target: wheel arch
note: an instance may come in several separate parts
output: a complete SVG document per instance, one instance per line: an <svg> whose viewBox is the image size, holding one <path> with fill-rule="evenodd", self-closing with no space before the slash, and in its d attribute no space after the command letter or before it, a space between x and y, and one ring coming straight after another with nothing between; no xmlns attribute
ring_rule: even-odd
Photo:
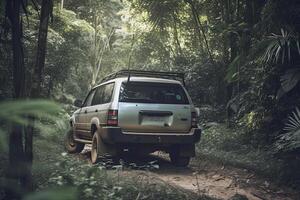
<svg viewBox="0 0 300 200"><path fill-rule="evenodd" d="M69 119L69 124L71 127L74 126L75 122L75 118L73 114Z"/></svg>
<svg viewBox="0 0 300 200"><path fill-rule="evenodd" d="M95 118L92 118L91 123L91 129L90 127L91 132L91 136L93 136L94 132L99 129L100 129L100 122L98 118L97 117L93 117Z"/></svg>

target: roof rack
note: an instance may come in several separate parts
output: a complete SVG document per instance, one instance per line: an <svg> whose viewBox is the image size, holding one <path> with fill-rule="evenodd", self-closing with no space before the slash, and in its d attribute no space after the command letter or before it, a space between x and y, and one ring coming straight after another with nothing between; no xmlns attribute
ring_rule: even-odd
<svg viewBox="0 0 300 200"><path fill-rule="evenodd" d="M185 86L184 73L170 72L151 71L135 70L120 70L120 71L110 74L101 80L101 83L118 77L128 77L128 80L130 80L130 76L142 76L160 78L166 78L173 79L181 81Z"/></svg>

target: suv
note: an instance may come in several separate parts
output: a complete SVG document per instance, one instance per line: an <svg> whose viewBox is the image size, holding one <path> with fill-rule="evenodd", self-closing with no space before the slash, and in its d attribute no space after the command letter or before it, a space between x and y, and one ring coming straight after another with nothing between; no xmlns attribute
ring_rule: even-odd
<svg viewBox="0 0 300 200"><path fill-rule="evenodd" d="M144 155L159 150L169 153L171 161L175 166L188 166L191 157L195 156L195 143L200 140L201 130L197 125L198 109L195 108L184 86L184 77L182 73L156 72L132 70L122 70L118 72L110 75L103 80L101 84L91 89L84 101L76 100L74 104L80 108L74 112L70 119L71 130L66 134L65 141L66 150L70 153L77 153L81 152L86 144L92 144L91 155L92 164L98 162L101 157L108 155L115 157L125 150L134 154Z"/></svg>

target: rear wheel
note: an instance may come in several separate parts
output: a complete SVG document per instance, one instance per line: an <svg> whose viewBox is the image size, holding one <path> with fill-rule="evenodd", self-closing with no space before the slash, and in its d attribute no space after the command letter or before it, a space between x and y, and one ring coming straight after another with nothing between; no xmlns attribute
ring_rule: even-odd
<svg viewBox="0 0 300 200"><path fill-rule="evenodd" d="M65 136L65 142L64 140L66 150L70 153L80 153L84 148L85 144L76 142L74 139L74 135L73 130L69 130Z"/></svg>
<svg viewBox="0 0 300 200"><path fill-rule="evenodd" d="M99 146L101 146L102 140L100 137L100 136L96 131L95 134L93 136L92 141L91 158L91 162L94 164L98 162L99 162L100 154L101 156L101 151Z"/></svg>
<svg viewBox="0 0 300 200"><path fill-rule="evenodd" d="M99 132L97 131L95 131L95 132L92 139L91 159L91 162L94 164L100 161L101 158L108 156L114 156L113 158L115 158L117 153L116 154L116 149L112 146L104 143ZM116 161L113 159L114 163Z"/></svg>
<svg viewBox="0 0 300 200"><path fill-rule="evenodd" d="M176 166L180 167L184 167L188 166L188 165L190 161L190 157L186 156L181 156L180 157L179 152L172 152L168 155L170 155L170 157L172 164L174 164Z"/></svg>

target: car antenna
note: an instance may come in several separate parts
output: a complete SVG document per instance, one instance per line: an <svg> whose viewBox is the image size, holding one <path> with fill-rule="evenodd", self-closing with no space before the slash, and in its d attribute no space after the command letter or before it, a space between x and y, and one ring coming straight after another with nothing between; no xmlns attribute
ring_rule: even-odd
<svg viewBox="0 0 300 200"><path fill-rule="evenodd" d="M130 69L128 69L128 77L127 82L129 85L130 79Z"/></svg>
<svg viewBox="0 0 300 200"><path fill-rule="evenodd" d="M130 72L131 59L131 55L130 55L129 59L128 63L129 61L128 66L127 72L128 72L127 84L129 84L130 80L131 72L130 74L131 70Z"/></svg>
<svg viewBox="0 0 300 200"><path fill-rule="evenodd" d="M130 81L131 72L130 74L131 59L132 55L133 47L135 40L135 34L133 34L132 37L131 47L128 63L128 77L127 81L128 85Z"/></svg>

